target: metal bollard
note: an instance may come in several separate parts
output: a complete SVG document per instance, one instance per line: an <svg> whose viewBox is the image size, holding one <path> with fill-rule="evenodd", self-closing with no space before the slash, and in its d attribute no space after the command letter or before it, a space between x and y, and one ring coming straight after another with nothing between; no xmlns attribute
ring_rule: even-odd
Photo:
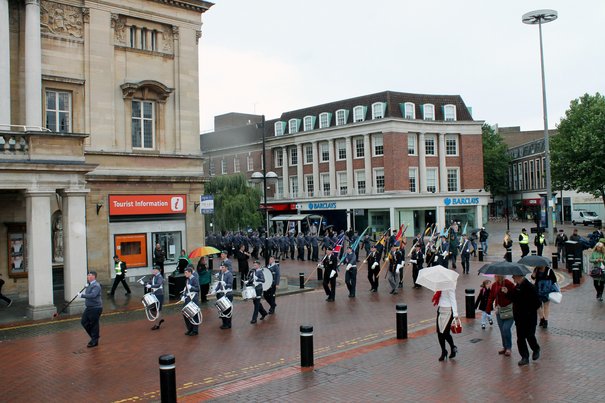
<svg viewBox="0 0 605 403"><path fill-rule="evenodd" d="M466 318L473 319L475 318L475 289L465 289L466 314Z"/></svg>
<svg viewBox="0 0 605 403"><path fill-rule="evenodd" d="M167 355L163 355L159 357L160 380L161 402L164 403L177 403L176 375L175 358L171 353Z"/></svg>
<svg viewBox="0 0 605 403"><path fill-rule="evenodd" d="M567 254L566 266L569 274L570 273L572 272L573 265L575 262L575 255L571 254L569 254L568 256Z"/></svg>
<svg viewBox="0 0 605 403"><path fill-rule="evenodd" d="M396 325L397 339L408 339L407 318L407 304L396 304Z"/></svg>
<svg viewBox="0 0 605 403"><path fill-rule="evenodd" d="M313 351L313 326L309 325L300 325L300 340L301 362L301 367L310 367L314 366Z"/></svg>
<svg viewBox="0 0 605 403"><path fill-rule="evenodd" d="M317 270L317 279L318 281L322 281L323 279L323 269L320 267L318 267Z"/></svg>
<svg viewBox="0 0 605 403"><path fill-rule="evenodd" d="M552 268L554 269L558 269L558 254L556 253L552 253Z"/></svg>
<svg viewBox="0 0 605 403"><path fill-rule="evenodd" d="M300 289L304 289L305 285L305 274L303 273L299 273L299 279Z"/></svg>
<svg viewBox="0 0 605 403"><path fill-rule="evenodd" d="M508 247L510 248L506 248L505 259L506 261L511 262L512 262L512 248Z"/></svg>
<svg viewBox="0 0 605 403"><path fill-rule="evenodd" d="M483 249L480 246L478 249L478 260L482 262L484 259Z"/></svg>
<svg viewBox="0 0 605 403"><path fill-rule="evenodd" d="M574 263L573 266L572 270L573 284L580 284L581 273L580 264L581 263Z"/></svg>
<svg viewBox="0 0 605 403"><path fill-rule="evenodd" d="M531 250L531 254L532 256L536 256L537 254L537 250Z"/></svg>

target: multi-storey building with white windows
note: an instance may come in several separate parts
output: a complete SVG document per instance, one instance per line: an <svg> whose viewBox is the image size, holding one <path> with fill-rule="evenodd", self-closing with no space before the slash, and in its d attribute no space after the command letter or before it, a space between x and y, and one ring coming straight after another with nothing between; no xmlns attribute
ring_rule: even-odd
<svg viewBox="0 0 605 403"><path fill-rule="evenodd" d="M0 273L8 280L2 291L12 296L28 296L30 317L47 318L55 311L54 304L71 299L85 282L87 269L98 271L100 281L108 282L113 272L113 254L119 255L129 266L128 276L148 274L152 264L152 246L158 241L168 253L167 271L176 260L181 249L199 245L204 238L202 217L196 210L203 187L202 160L199 145L198 42L200 38L201 16L212 4L201 0L107 0L103 1L59 0L0 0L0 207L0 246L0 267ZM80 300L69 307L75 310L83 308ZM52 291L64 289L60 297Z"/></svg>
<svg viewBox="0 0 605 403"><path fill-rule="evenodd" d="M487 217L488 194L483 190L483 167L481 130L482 122L474 120L460 96L411 94L387 91L283 113L280 118L266 121L267 169L277 173L280 179L268 192L271 213L319 213L338 228L353 227L362 231L367 225L378 231L405 224L417 232L434 222L442 226L455 219L474 227L482 225ZM206 171L209 175L230 174L233 160L248 161L247 175L260 169L262 130L257 128L260 116L229 114L215 118L215 131L201 135L201 145L205 157ZM220 172L215 168L220 165L228 168ZM230 125L222 124L227 119Z"/></svg>

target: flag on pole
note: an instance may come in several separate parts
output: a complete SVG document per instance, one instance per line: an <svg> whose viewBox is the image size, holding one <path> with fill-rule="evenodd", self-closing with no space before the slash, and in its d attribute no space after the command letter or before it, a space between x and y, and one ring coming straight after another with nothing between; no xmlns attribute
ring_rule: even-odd
<svg viewBox="0 0 605 403"><path fill-rule="evenodd" d="M466 223L465 224L463 228L462 235L466 235L467 233L467 228L468 222Z"/></svg>
<svg viewBox="0 0 605 403"><path fill-rule="evenodd" d="M368 226L357 239L351 245L352 250L355 251L359 245L360 241L362 240L365 235L365 234L369 228ZM343 263L346 256L344 253L339 263L341 264Z"/></svg>
<svg viewBox="0 0 605 403"><path fill-rule="evenodd" d="M333 252L337 254L339 254L341 250L344 241L345 235L346 234L342 234L342 235L338 237L336 244L333 248Z"/></svg>

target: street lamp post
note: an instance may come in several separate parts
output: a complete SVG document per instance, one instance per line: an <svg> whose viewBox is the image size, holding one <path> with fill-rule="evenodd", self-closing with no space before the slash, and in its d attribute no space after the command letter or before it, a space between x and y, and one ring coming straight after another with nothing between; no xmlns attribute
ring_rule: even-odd
<svg viewBox="0 0 605 403"><path fill-rule="evenodd" d="M544 60L543 53L542 30L542 24L556 20L559 17L557 11L548 9L531 11L522 16L522 22L526 24L533 25L537 24L539 28L540 58L541 62L542 92L543 104L544 138L545 146L545 168L546 184L547 220L547 225L550 220L551 222L547 229L547 237L549 242L553 242L554 234L553 205L550 160L547 109L545 81Z"/></svg>
<svg viewBox="0 0 605 403"><path fill-rule="evenodd" d="M263 208L265 215L265 239L264 243L265 259L265 265L268 266L269 262L268 244L269 226L269 218L267 200L267 187L269 181L273 182L278 178L276 173L272 171L267 172L266 161L266 138L265 117L263 114L262 117L261 124L256 126L262 128L262 172L254 172L251 176L251 180L256 183L260 183L262 180L263 186Z"/></svg>

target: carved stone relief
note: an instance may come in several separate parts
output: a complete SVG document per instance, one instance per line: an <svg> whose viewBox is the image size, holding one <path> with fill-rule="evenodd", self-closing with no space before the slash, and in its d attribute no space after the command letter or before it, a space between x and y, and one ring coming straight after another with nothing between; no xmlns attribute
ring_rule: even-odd
<svg viewBox="0 0 605 403"><path fill-rule="evenodd" d="M65 36L79 38L83 38L83 16L82 9L77 7L43 0L41 3L40 17L41 31L61 36Z"/></svg>
<svg viewBox="0 0 605 403"><path fill-rule="evenodd" d="M116 43L120 45L127 45L126 38L126 22L124 17L120 15L116 14L111 14L111 26L114 30L114 38Z"/></svg>

